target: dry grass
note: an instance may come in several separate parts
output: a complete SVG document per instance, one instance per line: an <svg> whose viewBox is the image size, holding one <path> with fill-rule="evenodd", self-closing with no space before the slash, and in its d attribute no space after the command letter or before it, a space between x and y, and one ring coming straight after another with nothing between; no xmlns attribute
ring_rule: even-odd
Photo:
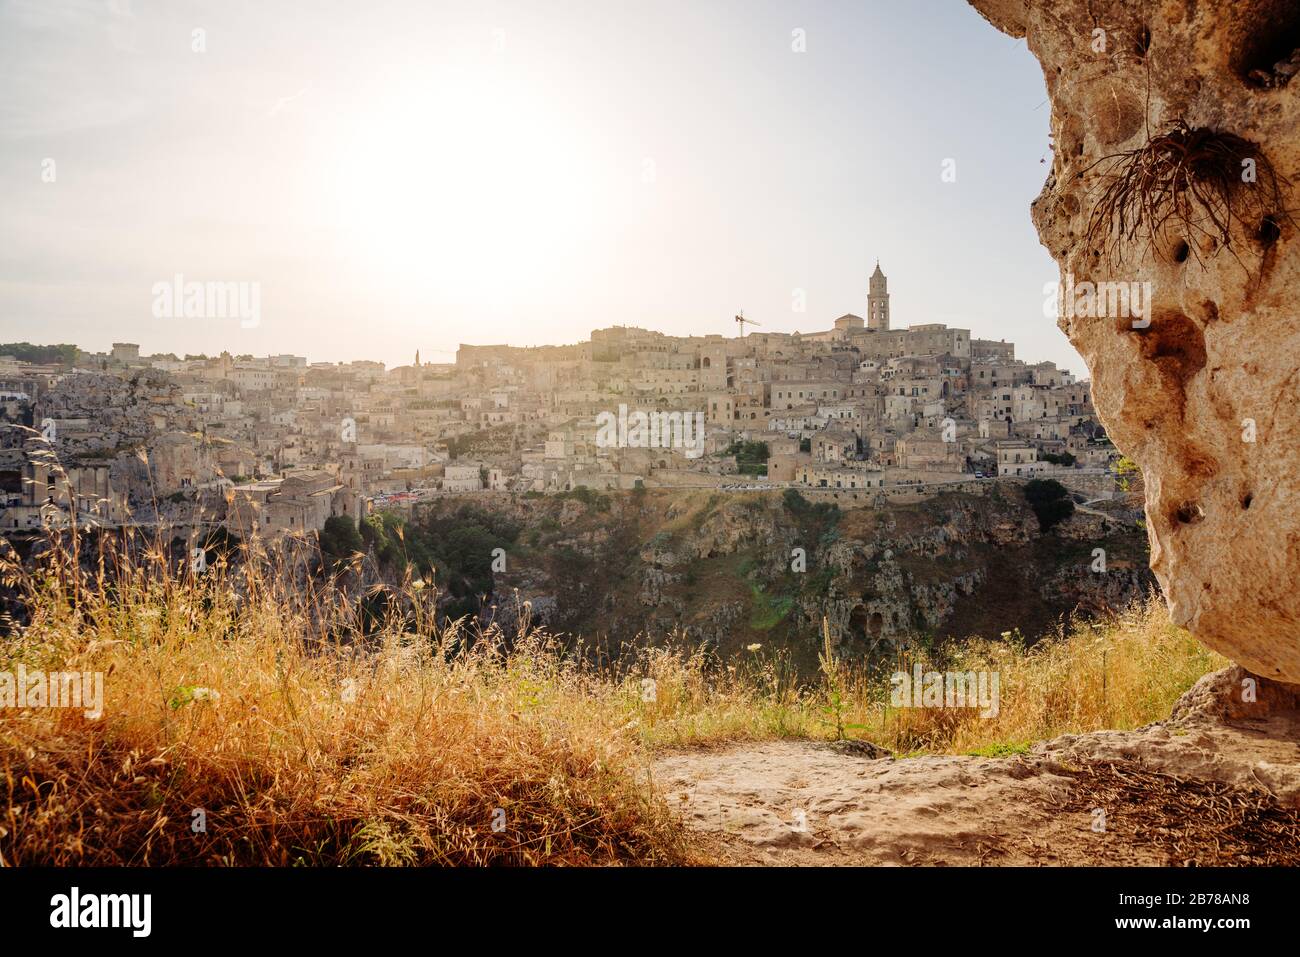
<svg viewBox="0 0 1300 957"><path fill-rule="evenodd" d="M1060 813L1088 814L1097 807L1116 809L1105 822L1109 834L1129 842L1156 846L1165 855L1165 866L1235 867L1256 865L1280 867L1300 865L1300 812L1281 805L1262 791L1248 790L1210 781L1178 778L1128 762L1099 761L1061 772L1075 779L1076 785L1056 807Z"/></svg>
<svg viewBox="0 0 1300 957"><path fill-rule="evenodd" d="M462 629L435 627L417 583L408 583L403 615L387 615L362 644L345 595L318 595L313 609L275 577L216 565L201 576L164 572L160 552L113 579L83 576L61 554L52 571L34 578L9 569L33 609L33 622L0 650L0 669L33 668L105 672L104 712L96 722L77 709L0 710L0 780L8 809L0 825L0 856L8 864L574 864L678 862L688 857L679 827L646 785L647 767L635 733L588 687L593 680L531 630L505 655L497 633L481 634L472 649ZM206 815L206 834L193 831L196 808Z"/></svg>
<svg viewBox="0 0 1300 957"><path fill-rule="evenodd" d="M988 719L950 709L901 709L889 706L889 670L835 659L833 636L826 634L822 675L800 681L785 655L757 649L726 663L692 649L683 635L598 667L527 625L515 636L436 623L431 589L411 580L387 594L376 618L360 613L358 597L304 576L301 555L269 556L254 542L232 567L219 561L201 575L169 563L157 546L137 552L102 541L92 571L85 571L84 544L52 547L33 573L9 559L5 578L22 596L31 618L0 644L0 672L18 668L105 673L104 712L96 721L71 708L0 709L0 783L7 807L0 821L0 862L7 864L540 864L680 863L698 860L681 825L649 784L649 762L657 749L776 737L864 737L897 751L1004 751L1060 732L1136 726L1161 717L1198 676L1225 663L1168 623L1161 606L1145 607L1024 650L1016 640L971 643L926 666L1000 673L1001 713ZM201 808L207 831L192 827Z"/></svg>
<svg viewBox="0 0 1300 957"><path fill-rule="evenodd" d="M775 738L835 738L840 725L848 737L865 738L899 753L998 753L1025 749L1030 743L1065 733L1135 728L1167 716L1175 700L1204 674L1227 666L1229 661L1203 648L1189 633L1170 624L1164 604L1157 600L1091 623L1078 622L1027 649L1018 634L1009 633L996 640L970 640L931 659L905 654L872 667L836 660L823 650L821 681L808 686L793 679L786 655L761 649L710 676L702 660L662 651L649 656L650 672L656 679L659 701L647 707L641 721L649 743L655 746L692 746L727 740L765 740ZM924 671L997 673L999 684L998 715L984 718L974 709L894 707L890 677L899 670L911 674L918 663Z"/></svg>

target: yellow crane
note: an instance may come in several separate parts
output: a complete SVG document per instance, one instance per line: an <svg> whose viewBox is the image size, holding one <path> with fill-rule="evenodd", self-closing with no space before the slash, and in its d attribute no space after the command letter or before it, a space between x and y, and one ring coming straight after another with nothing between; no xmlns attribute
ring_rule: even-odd
<svg viewBox="0 0 1300 957"><path fill-rule="evenodd" d="M740 337L744 337L744 329L746 324L756 326L761 326L761 324L753 320L744 318L742 310L735 318L736 321L740 330Z"/></svg>

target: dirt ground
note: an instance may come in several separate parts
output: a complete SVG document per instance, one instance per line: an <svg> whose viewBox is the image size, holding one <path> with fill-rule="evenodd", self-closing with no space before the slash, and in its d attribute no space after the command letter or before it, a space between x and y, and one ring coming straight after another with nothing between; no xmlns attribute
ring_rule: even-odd
<svg viewBox="0 0 1300 957"><path fill-rule="evenodd" d="M1300 865L1300 713L1291 692L1269 690L1253 702L1240 702L1236 668L1206 677L1179 702L1170 719L1134 731L1065 736L1011 757L931 756L894 760L870 747L805 741L783 741L665 754L656 761L653 774L660 791L679 809L703 846L724 863L752 865Z"/></svg>

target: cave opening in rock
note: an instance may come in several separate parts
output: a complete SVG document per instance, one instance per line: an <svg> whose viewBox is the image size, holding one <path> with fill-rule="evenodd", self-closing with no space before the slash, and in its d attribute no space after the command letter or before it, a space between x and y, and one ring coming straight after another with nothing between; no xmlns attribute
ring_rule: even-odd
<svg viewBox="0 0 1300 957"><path fill-rule="evenodd" d="M1138 30L1136 39L1134 45L1134 52L1138 58L1145 58L1150 49L1152 37L1150 27L1144 26Z"/></svg>
<svg viewBox="0 0 1300 957"><path fill-rule="evenodd" d="M1281 228L1277 218L1272 215L1267 215L1262 219L1255 238L1263 245L1268 246L1275 244L1281 237Z"/></svg>
<svg viewBox="0 0 1300 957"><path fill-rule="evenodd" d="M1300 7L1291 0L1262 0L1253 4L1243 6L1235 13L1240 21L1237 47L1231 61L1233 70L1239 78L1252 86L1270 88L1285 85L1289 76L1275 72L1275 66L1288 60L1300 46Z"/></svg>

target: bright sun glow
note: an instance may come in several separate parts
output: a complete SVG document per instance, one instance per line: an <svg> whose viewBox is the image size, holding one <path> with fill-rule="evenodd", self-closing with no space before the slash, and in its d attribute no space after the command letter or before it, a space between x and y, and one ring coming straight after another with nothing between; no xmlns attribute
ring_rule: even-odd
<svg viewBox="0 0 1300 957"><path fill-rule="evenodd" d="M365 267L385 280L449 303L513 302L546 290L555 272L577 268L591 239L596 185L592 173L594 165L578 117L524 77L492 64L485 66L449 66L436 71L386 77L372 109L352 123L335 187L348 246Z"/></svg>

